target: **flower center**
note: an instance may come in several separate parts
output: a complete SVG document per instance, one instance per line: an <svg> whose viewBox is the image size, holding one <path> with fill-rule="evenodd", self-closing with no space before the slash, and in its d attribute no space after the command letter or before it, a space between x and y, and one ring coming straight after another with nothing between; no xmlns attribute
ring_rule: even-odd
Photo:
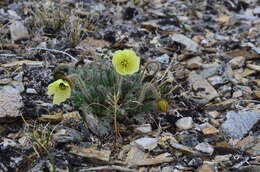
<svg viewBox="0 0 260 172"><path fill-rule="evenodd" d="M60 89L65 90L67 86L63 83L60 83L59 86Z"/></svg>
<svg viewBox="0 0 260 172"><path fill-rule="evenodd" d="M126 59L123 59L121 62L121 64L123 68L127 68L128 62Z"/></svg>

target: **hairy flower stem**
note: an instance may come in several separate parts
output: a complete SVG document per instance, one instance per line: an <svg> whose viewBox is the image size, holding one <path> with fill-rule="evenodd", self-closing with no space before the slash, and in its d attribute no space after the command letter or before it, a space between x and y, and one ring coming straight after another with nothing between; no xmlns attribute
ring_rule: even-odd
<svg viewBox="0 0 260 172"><path fill-rule="evenodd" d="M82 79L80 75L74 74L67 76L70 78L75 78L78 82L79 85L78 86L85 97L88 102L89 100L89 93L85 90L87 90L87 87L85 83ZM89 103L91 103L90 101Z"/></svg>
<svg viewBox="0 0 260 172"><path fill-rule="evenodd" d="M113 113L114 119L114 125L115 135L121 137L120 132L117 126L117 112L119 108L119 105L118 105L121 93L121 89L123 80L123 78L120 74L120 77L118 81L118 89L116 93L116 94L113 95L114 109L114 115Z"/></svg>

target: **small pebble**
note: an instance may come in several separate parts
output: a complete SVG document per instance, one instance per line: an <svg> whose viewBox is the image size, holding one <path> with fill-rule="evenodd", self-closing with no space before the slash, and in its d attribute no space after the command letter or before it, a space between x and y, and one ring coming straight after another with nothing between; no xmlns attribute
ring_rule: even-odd
<svg viewBox="0 0 260 172"><path fill-rule="evenodd" d="M182 118L177 121L176 121L175 125L180 129L187 130L193 127L193 122L192 117L184 117Z"/></svg>

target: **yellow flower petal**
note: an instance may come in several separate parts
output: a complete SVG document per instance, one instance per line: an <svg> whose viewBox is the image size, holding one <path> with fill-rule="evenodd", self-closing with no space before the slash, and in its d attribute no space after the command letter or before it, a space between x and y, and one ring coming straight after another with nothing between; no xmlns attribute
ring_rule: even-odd
<svg viewBox="0 0 260 172"><path fill-rule="evenodd" d="M70 97L71 93L70 86L69 88L65 88L67 89L63 91L60 90L54 94L53 100L53 104L58 104L58 105L62 102L66 101L66 99Z"/></svg>
<svg viewBox="0 0 260 172"><path fill-rule="evenodd" d="M52 95L54 94L53 100L53 104L60 104L60 103L65 101L66 99L70 97L71 93L71 88L68 82L64 80L60 79L52 83L48 86L48 95Z"/></svg>
<svg viewBox="0 0 260 172"><path fill-rule="evenodd" d="M122 75L129 75L134 73L138 71L139 69L140 63L140 59L133 50L119 50L115 52L113 56L112 63L118 73Z"/></svg>

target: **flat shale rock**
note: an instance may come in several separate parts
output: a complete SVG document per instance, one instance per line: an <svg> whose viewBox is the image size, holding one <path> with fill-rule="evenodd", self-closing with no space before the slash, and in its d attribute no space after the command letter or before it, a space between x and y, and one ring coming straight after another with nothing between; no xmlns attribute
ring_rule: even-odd
<svg viewBox="0 0 260 172"><path fill-rule="evenodd" d="M98 150L95 148L94 147L86 148L73 145L68 146L71 148L70 153L78 155L84 157L89 161L93 163L108 163L110 159L111 151L107 150Z"/></svg>
<svg viewBox="0 0 260 172"><path fill-rule="evenodd" d="M200 75L195 72L191 72L188 78L189 83L191 84L193 89L197 94L197 96L199 96L208 100L209 101L219 96L219 95L216 90L215 90L213 86L211 86L207 80Z"/></svg>
<svg viewBox="0 0 260 172"><path fill-rule="evenodd" d="M247 59L243 56L240 56L236 57L229 61L230 65L231 65L232 69L236 69L242 67L244 64L246 60Z"/></svg>
<svg viewBox="0 0 260 172"><path fill-rule="evenodd" d="M158 141L158 139L156 138L148 138L145 137L138 139L133 142L132 144L135 145L140 148L140 149L146 151L144 150L149 150L149 151L157 147Z"/></svg>
<svg viewBox="0 0 260 172"><path fill-rule="evenodd" d="M174 41L179 43L185 45L186 49L193 52L197 52L198 48L198 44L189 38L184 35L180 34L176 34L172 35L171 39Z"/></svg>
<svg viewBox="0 0 260 172"><path fill-rule="evenodd" d="M148 153L146 153L141 150L137 147L136 146L132 146L129 152L128 152L126 160L125 159L126 165L127 163L129 167L134 166L136 166L140 160L145 159L148 157Z"/></svg>
<svg viewBox="0 0 260 172"><path fill-rule="evenodd" d="M18 21L16 21L10 25L11 38L13 41L17 41L23 39L28 39L29 37L29 33L27 29L22 22Z"/></svg>
<svg viewBox="0 0 260 172"><path fill-rule="evenodd" d="M207 64L202 64L200 72L199 70L198 72L201 76L205 78L216 75L218 74L219 70L221 67L221 65L217 63L211 63Z"/></svg>
<svg viewBox="0 0 260 172"><path fill-rule="evenodd" d="M248 165L250 166L242 167L239 169L238 168L238 172L259 172L260 170L260 166L258 165Z"/></svg>
<svg viewBox="0 0 260 172"><path fill-rule="evenodd" d="M17 86L6 85L8 86L0 87L0 122L10 122L13 120L14 120L21 115L19 109L23 106L21 94L20 96L21 89L23 89L23 85L15 85Z"/></svg>
<svg viewBox="0 0 260 172"><path fill-rule="evenodd" d="M195 148L197 150L201 152L210 154L210 155L214 152L214 148L209 144L204 142L203 143L199 143Z"/></svg>
<svg viewBox="0 0 260 172"><path fill-rule="evenodd" d="M145 134L151 132L152 131L152 127L151 124L144 124L140 126L139 126L134 130L138 133L140 133Z"/></svg>
<svg viewBox="0 0 260 172"><path fill-rule="evenodd" d="M251 129L258 121L260 118L260 112L248 111L241 111L237 112L231 111L229 112L227 112L227 120L222 124L221 128L225 134L235 139L239 139L238 140L242 139L244 135L248 133Z"/></svg>
<svg viewBox="0 0 260 172"><path fill-rule="evenodd" d="M218 171L214 164L209 162L210 163L205 163L204 161L204 164L200 167L198 168L197 172L217 172Z"/></svg>

